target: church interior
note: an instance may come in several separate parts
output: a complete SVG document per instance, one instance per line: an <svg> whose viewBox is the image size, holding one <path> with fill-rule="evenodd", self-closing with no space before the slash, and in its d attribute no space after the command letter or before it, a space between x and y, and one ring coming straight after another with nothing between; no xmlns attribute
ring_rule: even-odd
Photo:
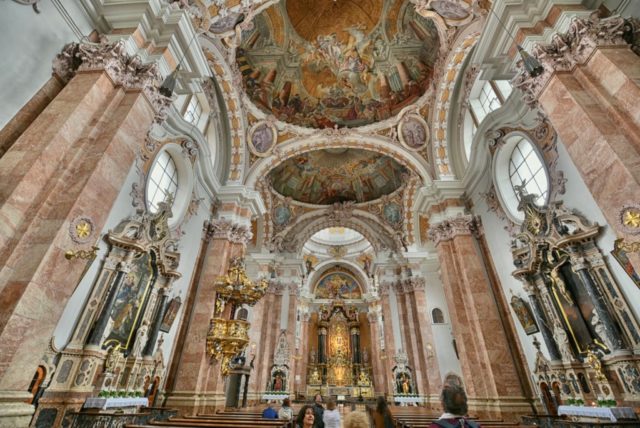
<svg viewBox="0 0 640 428"><path fill-rule="evenodd" d="M387 402L397 427L425 427L442 413L441 390L454 385L466 391L469 415L487 427L640 426L640 226L640 1L622 0L4 0L0 6L2 104L0 112L0 427L298 427L287 421L263 421L259 412L269 404L291 400L294 413L317 396L338 401L341 410L371 412L380 396Z"/></svg>

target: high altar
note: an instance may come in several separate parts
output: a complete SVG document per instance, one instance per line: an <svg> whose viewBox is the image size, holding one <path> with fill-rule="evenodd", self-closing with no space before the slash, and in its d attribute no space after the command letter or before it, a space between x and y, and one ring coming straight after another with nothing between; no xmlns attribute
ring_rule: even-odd
<svg viewBox="0 0 640 428"><path fill-rule="evenodd" d="M373 397L372 371L367 351L363 350L361 322L358 309L354 306L348 305L341 299L336 299L329 305L321 305L314 317L317 334L309 339L313 342L309 359L307 378L307 396L311 396L317 393L334 396Z"/></svg>

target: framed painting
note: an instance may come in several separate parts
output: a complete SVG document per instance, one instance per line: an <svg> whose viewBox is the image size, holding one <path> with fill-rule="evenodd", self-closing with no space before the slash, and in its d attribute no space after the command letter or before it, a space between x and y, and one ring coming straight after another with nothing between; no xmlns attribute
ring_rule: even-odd
<svg viewBox="0 0 640 428"><path fill-rule="evenodd" d="M640 253L640 242L632 243L625 243L623 239L617 239L614 244L614 249L610 252L613 256L620 264L625 271L637 286L640 287L640 274L636 270L629 256L629 253Z"/></svg>
<svg viewBox="0 0 640 428"><path fill-rule="evenodd" d="M181 297L175 297L170 301L168 305L160 326L159 330L162 332L169 333L173 323L181 306Z"/></svg>
<svg viewBox="0 0 640 428"><path fill-rule="evenodd" d="M512 296L511 301L511 305L518 319L526 334L529 335L536 333L540 330L539 329L528 305L523 299L517 296Z"/></svg>

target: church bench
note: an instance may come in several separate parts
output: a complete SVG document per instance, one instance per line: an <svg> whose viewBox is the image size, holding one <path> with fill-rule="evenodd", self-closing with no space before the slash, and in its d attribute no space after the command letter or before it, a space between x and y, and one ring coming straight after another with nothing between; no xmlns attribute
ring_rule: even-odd
<svg viewBox="0 0 640 428"><path fill-rule="evenodd" d="M231 417L222 417L224 418L212 419L201 419L197 418L193 419L189 418L172 418L166 423L175 424L179 424L182 426L208 427L212 424L225 423L233 423L252 424L253 426L264 427L280 427L286 424L287 421L272 419L264 419L257 417L247 419Z"/></svg>

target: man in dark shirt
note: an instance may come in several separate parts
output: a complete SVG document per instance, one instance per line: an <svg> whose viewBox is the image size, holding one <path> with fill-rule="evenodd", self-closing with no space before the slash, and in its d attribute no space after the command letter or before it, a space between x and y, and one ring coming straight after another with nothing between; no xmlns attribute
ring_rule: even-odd
<svg viewBox="0 0 640 428"><path fill-rule="evenodd" d="M315 422L314 426L318 428L324 428L324 424L323 419L324 408L322 405L322 398L321 394L316 394L314 397L314 403L313 407L314 413L314 418Z"/></svg>
<svg viewBox="0 0 640 428"><path fill-rule="evenodd" d="M479 423L469 420L466 416L468 412L467 397L463 388L459 386L446 385L441 394L441 400L444 412L439 419L433 422L429 428L481 428Z"/></svg>

